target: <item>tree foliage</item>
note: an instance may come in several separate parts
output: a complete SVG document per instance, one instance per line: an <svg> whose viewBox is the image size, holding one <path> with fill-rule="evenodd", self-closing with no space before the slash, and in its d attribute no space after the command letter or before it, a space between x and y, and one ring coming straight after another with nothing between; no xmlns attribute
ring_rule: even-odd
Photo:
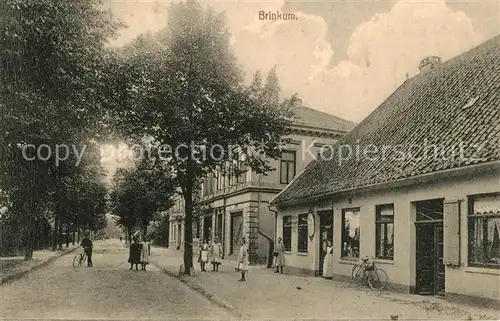
<svg viewBox="0 0 500 321"><path fill-rule="evenodd" d="M117 25L111 19L109 14L99 9L99 2L95 0L58 1L44 0L3 0L0 5L0 187L8 196L10 203L9 211L21 222L26 258L30 258L32 254L34 235L33 227L39 216L54 204L57 209L55 217L69 215L68 208L70 201L87 194L74 195L82 191L73 188L86 182L77 163L78 153L96 137L103 128L104 108L109 103L106 94L109 82L110 53L104 46L106 38L113 35ZM62 164L57 162L55 152L58 145L67 146L68 157ZM102 190L93 196L102 195Z"/></svg>
<svg viewBox="0 0 500 321"><path fill-rule="evenodd" d="M110 199L112 211L116 218L115 223L130 233L135 227L139 227L145 235L148 226L150 222L156 214L165 211L173 205L173 197L175 193L173 181L170 171L164 171L154 159L145 157L138 160L135 167L130 169L118 169L113 178L113 185Z"/></svg>

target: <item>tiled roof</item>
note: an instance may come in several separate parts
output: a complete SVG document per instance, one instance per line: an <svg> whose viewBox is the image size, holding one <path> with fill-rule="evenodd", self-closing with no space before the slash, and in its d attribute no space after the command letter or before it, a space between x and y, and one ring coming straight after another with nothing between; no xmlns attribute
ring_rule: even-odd
<svg viewBox="0 0 500 321"><path fill-rule="evenodd" d="M383 183L433 172L500 160L500 35L473 49L441 64L435 69L407 80L385 101L359 125L337 142L333 149L333 155L327 159L313 161L306 167L305 171L271 201L275 205L298 201L351 189ZM442 151L450 152L455 150L455 157L446 158L439 156ZM347 158L347 145L351 148L354 156ZM339 151L343 151L345 159L339 158ZM378 147L379 153L369 153ZM363 151L368 151L367 157L363 156ZM360 157L356 156L358 149Z"/></svg>
<svg viewBox="0 0 500 321"><path fill-rule="evenodd" d="M298 126L303 126L316 128L323 129L328 129L337 131L348 132L356 126L356 123L334 116L333 115L309 108L309 107L302 106L293 109L294 117L293 121L293 125Z"/></svg>

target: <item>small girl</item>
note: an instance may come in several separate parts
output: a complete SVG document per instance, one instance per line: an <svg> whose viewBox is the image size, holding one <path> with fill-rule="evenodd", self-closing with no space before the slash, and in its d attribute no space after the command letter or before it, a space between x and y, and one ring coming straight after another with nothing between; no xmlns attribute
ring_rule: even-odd
<svg viewBox="0 0 500 321"><path fill-rule="evenodd" d="M223 255L222 245L219 240L218 237L215 237L214 243L212 247L212 261L213 271L218 271L218 269L221 264L222 255Z"/></svg>
<svg viewBox="0 0 500 321"><path fill-rule="evenodd" d="M200 264L201 271L206 271L205 269L205 265L208 261L208 245L206 241L204 241L199 250L198 255L198 261Z"/></svg>

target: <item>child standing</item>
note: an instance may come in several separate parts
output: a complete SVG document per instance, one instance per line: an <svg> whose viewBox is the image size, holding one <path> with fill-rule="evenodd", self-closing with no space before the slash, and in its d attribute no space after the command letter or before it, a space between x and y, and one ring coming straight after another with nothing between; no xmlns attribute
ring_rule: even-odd
<svg viewBox="0 0 500 321"><path fill-rule="evenodd" d="M221 264L222 257L223 253L222 249L222 245L220 242L218 237L215 237L213 246L212 247L212 259L213 271L218 271L218 269Z"/></svg>
<svg viewBox="0 0 500 321"><path fill-rule="evenodd" d="M208 261L208 245L206 241L204 241L199 250L198 257L198 261L200 264L201 271L206 271L205 269L205 265Z"/></svg>

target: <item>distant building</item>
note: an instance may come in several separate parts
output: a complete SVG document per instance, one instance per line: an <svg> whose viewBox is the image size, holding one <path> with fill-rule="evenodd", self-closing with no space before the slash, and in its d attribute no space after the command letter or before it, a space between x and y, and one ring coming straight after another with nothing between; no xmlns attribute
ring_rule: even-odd
<svg viewBox="0 0 500 321"><path fill-rule="evenodd" d="M293 110L295 115L291 127L291 143L283 148L281 159L270 160L271 165L276 169L265 176L242 168L239 175L219 172L209 176L204 180L200 196L200 203L207 209L194 227L195 242L202 240L212 240L217 235L223 244L225 257L237 254L242 237L246 237L250 246L250 259L252 263L264 263L267 259L270 248L275 240L275 213L269 210L269 201L291 181L315 157L322 146L333 144L356 125L352 122L303 106L300 102ZM183 228L184 202L180 196L171 213L170 244L175 244L176 248L183 249ZM226 166L242 166L236 162Z"/></svg>
<svg viewBox="0 0 500 321"><path fill-rule="evenodd" d="M411 293L441 295L450 298L500 300L500 258L500 149L500 35L479 46L453 59L443 62L435 56L422 60L420 74L407 80L371 114L339 142L335 148L358 147L361 151L361 157L347 157L335 153L331 159L315 161L271 202L278 210L277 234L285 240L287 268L293 272L317 275L321 274L326 241L331 240L334 246L334 274L336 278L350 279L353 264L364 256L375 256L377 264L387 272L391 288Z"/></svg>

